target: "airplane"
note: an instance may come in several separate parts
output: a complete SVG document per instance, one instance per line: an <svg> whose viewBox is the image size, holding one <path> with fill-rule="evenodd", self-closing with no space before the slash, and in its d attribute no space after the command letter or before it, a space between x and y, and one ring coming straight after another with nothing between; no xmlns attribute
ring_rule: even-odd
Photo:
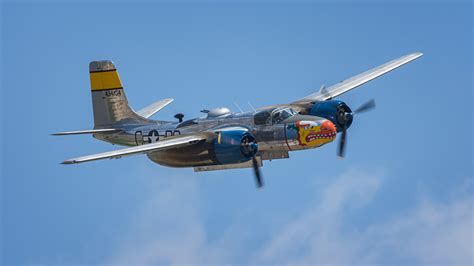
<svg viewBox="0 0 474 266"><path fill-rule="evenodd" d="M108 60L102 61L94 61L89 64L94 123L94 129L77 131L62 132L51 134L58 136L64 135L91 134L94 138L114 144L130 146L122 149L65 160L61 164L74 164L104 159L118 158L145 153L151 161L164 166L173 167L193 167L195 172L242 168L253 168L257 187L261 188L264 184L260 169L265 160L288 159L290 151L310 149L320 147L335 140L337 133L340 133L337 155L343 157L345 153L347 130L352 124L354 116L374 108L376 101L370 100L353 111L345 102L334 98L422 56L419 51L401 57L328 87L322 86L318 91L290 103L268 106L245 112L231 112L229 108L223 107L200 111L205 114L201 117L184 120L184 116L181 112L174 116L178 121L153 120L149 118L172 102L171 98L158 101L138 111L134 111L129 105L119 75L113 62Z"/></svg>

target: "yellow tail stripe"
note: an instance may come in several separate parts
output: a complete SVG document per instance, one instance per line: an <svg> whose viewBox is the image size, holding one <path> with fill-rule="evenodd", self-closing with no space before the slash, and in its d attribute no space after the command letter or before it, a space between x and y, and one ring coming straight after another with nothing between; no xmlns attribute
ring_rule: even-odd
<svg viewBox="0 0 474 266"><path fill-rule="evenodd" d="M99 72L94 72L90 73L91 91L97 90L102 90L118 88L122 88L122 84L118 74L116 70L111 71Z"/></svg>

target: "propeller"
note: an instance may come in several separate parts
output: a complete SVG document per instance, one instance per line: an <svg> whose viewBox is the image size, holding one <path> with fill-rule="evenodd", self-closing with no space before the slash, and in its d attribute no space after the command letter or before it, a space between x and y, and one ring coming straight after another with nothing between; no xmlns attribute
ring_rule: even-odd
<svg viewBox="0 0 474 266"><path fill-rule="evenodd" d="M376 106L375 101L376 100L372 99L359 106L355 111L351 112L347 112L342 108L338 109L338 112L337 117L338 121L342 126L343 130L340 138L338 147L338 151L337 153L340 158L343 158L345 153L345 148L347 133L348 122L351 121L354 115L358 114L372 110Z"/></svg>
<svg viewBox="0 0 474 266"><path fill-rule="evenodd" d="M362 113L368 111L376 107L375 101L376 100L372 99L363 104L354 111L354 114Z"/></svg>
<svg viewBox="0 0 474 266"><path fill-rule="evenodd" d="M338 156L343 159L345 151L345 147L347 131L347 127L348 126L344 125L342 133L339 141L338 150Z"/></svg>
<svg viewBox="0 0 474 266"><path fill-rule="evenodd" d="M252 158L252 160L254 172L255 177L257 185L257 188L262 188L263 186L263 181L260 170L258 162L255 155Z"/></svg>
<svg viewBox="0 0 474 266"><path fill-rule="evenodd" d="M258 150L258 145L255 140L256 139L252 136L249 135L243 138L241 146L242 146L244 150L244 154L248 155L246 156L251 156L252 160L252 164L254 172L254 175L256 180L257 188L262 188L263 186L263 181L262 176L260 171L260 167L258 161L256 157L256 154Z"/></svg>

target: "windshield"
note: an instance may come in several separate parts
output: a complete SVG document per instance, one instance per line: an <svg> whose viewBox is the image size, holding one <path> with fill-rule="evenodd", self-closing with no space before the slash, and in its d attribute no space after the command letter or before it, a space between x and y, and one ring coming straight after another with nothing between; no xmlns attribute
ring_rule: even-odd
<svg viewBox="0 0 474 266"><path fill-rule="evenodd" d="M295 115L296 113L292 108L286 107L279 107L272 111L272 124L277 124L285 120L290 117Z"/></svg>

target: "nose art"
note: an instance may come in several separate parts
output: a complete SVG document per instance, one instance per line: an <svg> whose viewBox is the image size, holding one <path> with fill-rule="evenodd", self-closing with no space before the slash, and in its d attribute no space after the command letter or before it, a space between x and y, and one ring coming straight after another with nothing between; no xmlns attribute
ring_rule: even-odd
<svg viewBox="0 0 474 266"><path fill-rule="evenodd" d="M322 127L323 130L330 131L332 133L336 133L337 130L336 127L331 121L327 120L328 121L323 122Z"/></svg>

